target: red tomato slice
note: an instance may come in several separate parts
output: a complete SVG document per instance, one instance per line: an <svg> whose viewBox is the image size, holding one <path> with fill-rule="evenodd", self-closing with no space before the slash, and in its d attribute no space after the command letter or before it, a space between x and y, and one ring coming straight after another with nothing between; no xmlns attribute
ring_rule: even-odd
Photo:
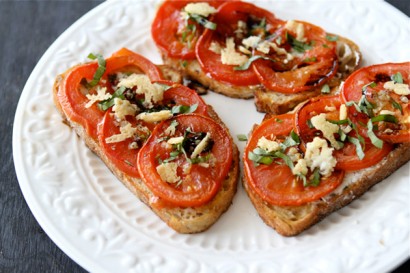
<svg viewBox="0 0 410 273"><path fill-rule="evenodd" d="M410 142L410 105L409 103L410 95L399 95L383 87L385 82L392 81L392 76L397 73L401 73L404 84L410 85L410 62L402 63L390 63L374 65L362 68L356 71L347 78L341 90L341 96L344 103L349 102L359 103L364 93L367 101L374 105L374 109L381 109L394 112L394 116L398 119L398 123L380 122L376 122L378 129L375 130L376 135L383 140L392 143L397 143ZM354 106L350 106L348 110L349 117L358 127L362 136L367 136L367 124L370 117L366 114L358 111Z"/></svg>
<svg viewBox="0 0 410 273"><path fill-rule="evenodd" d="M248 154L256 148L259 139L263 136L269 138L273 136L280 138L287 136L293 129L294 115L290 114L275 116L265 121L254 130L248 142L244 152L244 170L249 186L265 201L273 205L286 206L296 206L317 200L329 193L341 184L344 176L344 171L335 171L327 178L322 180L318 186L303 186L303 182L295 177L292 173L291 169L286 165L273 163L269 165L262 165L256 166L253 161L248 158Z"/></svg>
<svg viewBox="0 0 410 273"><path fill-rule="evenodd" d="M107 143L106 139L112 136L120 133L119 124L116 120L112 111L107 111L99 131L99 140L103 151L118 169L130 176L135 177L140 177L137 167L137 155L141 147L145 142L152 130L155 128L156 124L152 124L146 123L140 120L136 120L134 116L127 116L126 120L136 127L140 124L140 127L146 127L147 132L143 129L139 130L139 136L114 143ZM171 88L165 91L163 101L153 106L155 107L165 107L170 108L176 105L183 106L191 106L195 104L198 105L194 113L204 115L208 115L207 106L200 96L194 91L182 85L173 83L168 81L158 81L158 82L172 86ZM133 148L131 147L137 143L138 148Z"/></svg>
<svg viewBox="0 0 410 273"><path fill-rule="evenodd" d="M161 50L164 53L169 57L181 59L195 59L195 45L200 35L202 34L204 27L189 19L188 25L181 15L181 12L187 4L197 2L206 2L216 8L224 2L222 1L196 0L166 0L159 8L153 22L151 30L152 32L152 36L156 44Z"/></svg>
<svg viewBox="0 0 410 273"><path fill-rule="evenodd" d="M253 63L253 68L261 83L269 90L284 93L296 93L305 91L324 84L334 76L337 70L338 66L336 51L336 42L327 40L327 33L319 27L306 22L296 21L299 24L303 25L306 41L293 43L294 39L288 39L287 34L296 37L296 33L291 32L283 26L275 32L271 41L288 52L293 48L301 53L297 55L293 55L293 59L289 60L285 54L280 54L275 50L271 49L269 54L258 53L274 61L259 59Z"/></svg>
<svg viewBox="0 0 410 273"><path fill-rule="evenodd" d="M139 171L143 180L153 193L166 203L170 203L177 206L186 207L191 207L200 206L210 201L215 195L220 188L222 183L229 171L232 161L232 140L226 130L220 125L210 118L195 114L184 114L163 122L158 125L153 131L151 136L140 151L137 162ZM178 164L177 174L180 179L179 183L169 183L162 180L156 168L160 165L159 161L163 161L170 158L170 153L174 150L163 140L165 130L170 126L173 121L177 121L176 132L172 137L183 136L187 129L196 132L210 133L213 144L210 152L213 156L209 167L205 167L200 164L192 164L187 171L188 164L184 154L181 153L172 161Z"/></svg>
<svg viewBox="0 0 410 273"><path fill-rule="evenodd" d="M303 106L299 108L295 115L295 126L297 134L299 135L304 148L307 143L313 141L315 136L323 136L322 132L314 128L309 127L308 122L311 118L322 113L326 113L327 120L339 121L339 111L341 103L339 96L327 96L325 97L316 97L306 102ZM392 145L386 144L380 149L376 147L366 137L364 148L363 147L364 155L363 159L359 158L356 152L356 146L346 140L342 149L338 150L335 149L333 153L337 161L335 169L349 171L358 170L369 167L374 165L382 159L392 150ZM358 137L353 129L348 135L354 137Z"/></svg>
<svg viewBox="0 0 410 273"><path fill-rule="evenodd" d="M69 71L59 86L57 97L61 105L63 110L69 119L82 125L93 139L97 140L97 127L103 118L104 112L98 108L96 103L87 108L86 105L90 100L85 96L85 88L82 84L83 79L91 81L98 67L98 63L94 62L74 67ZM125 56L108 58L106 61L106 70L99 83L100 86L106 86L109 92L114 92L110 86L107 79L108 75L122 71L131 71L136 70L145 74L153 81L163 80L162 74L158 67L145 58L135 53Z"/></svg>
<svg viewBox="0 0 410 273"><path fill-rule="evenodd" d="M259 84L259 80L252 69L242 70L235 70L235 65L222 64L221 55L210 49L213 42L218 43L222 49L226 47L226 39L231 37L235 38L236 43L240 44L241 39L237 38L237 34L235 33L238 29L238 21L247 22L253 22L266 20L266 24L269 30L275 26L281 21L275 18L273 14L250 3L238 2L228 2L221 6L213 18L213 22L217 24L216 30L206 29L198 42L196 48L196 56L204 72L209 73L211 77L219 81L235 85L235 86L254 85Z"/></svg>

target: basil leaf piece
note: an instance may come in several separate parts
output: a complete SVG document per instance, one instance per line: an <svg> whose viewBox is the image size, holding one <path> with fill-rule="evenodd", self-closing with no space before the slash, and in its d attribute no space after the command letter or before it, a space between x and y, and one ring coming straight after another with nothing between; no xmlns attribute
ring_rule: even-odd
<svg viewBox="0 0 410 273"><path fill-rule="evenodd" d="M356 149L356 153L360 160L362 160L364 157L364 153L359 139L357 138L348 136L347 138L349 142L355 145Z"/></svg>
<svg viewBox="0 0 410 273"><path fill-rule="evenodd" d="M122 86L116 90L111 96L112 97L108 99L103 101L98 102L98 106L100 110L105 111L114 105L114 99L117 98L123 99L125 98L123 94L125 92L126 88L123 86Z"/></svg>
<svg viewBox="0 0 410 273"><path fill-rule="evenodd" d="M330 88L328 84L324 84L321 89L321 93L324 94L329 94L330 92Z"/></svg>
<svg viewBox="0 0 410 273"><path fill-rule="evenodd" d="M373 124L371 120L369 120L367 124L367 128L368 128L367 132L368 136L370 139L373 145L381 149L383 146L383 141L376 136L373 130Z"/></svg>
<svg viewBox="0 0 410 273"><path fill-rule="evenodd" d="M197 14L188 14L190 18L191 18L199 24L205 27L206 28L213 30L215 30L217 26L218 25Z"/></svg>
<svg viewBox="0 0 410 273"><path fill-rule="evenodd" d="M336 41L340 38L336 35L327 34L325 38L326 38L326 40L334 42L332 41Z"/></svg>
<svg viewBox="0 0 410 273"><path fill-rule="evenodd" d="M275 60L271 59L271 58L259 55L255 55L257 56L251 56L253 57L249 58L247 62L241 66L234 67L234 70L239 71L245 70L249 69L250 65L255 61L259 59L269 60L273 62L275 62Z"/></svg>
<svg viewBox="0 0 410 273"><path fill-rule="evenodd" d="M327 120L328 122L333 124L342 125L349 124L349 123L348 119L343 119L345 120Z"/></svg>
<svg viewBox="0 0 410 273"><path fill-rule="evenodd" d="M285 164L292 170L294 167L293 163L290 157L287 155L279 151L277 151L276 153L275 151L275 156L284 160Z"/></svg>
<svg viewBox="0 0 410 273"><path fill-rule="evenodd" d="M93 87L96 86L105 72L106 68L106 62L102 55L100 54L96 54L90 53L88 56L89 59L93 60L97 59L98 65L98 67L95 73L94 72L93 80L87 84L89 87Z"/></svg>
<svg viewBox="0 0 410 273"><path fill-rule="evenodd" d="M240 141L247 141L248 139L246 135L244 134L239 134L238 136L237 134L237 139Z"/></svg>
<svg viewBox="0 0 410 273"><path fill-rule="evenodd" d="M320 171L320 169L318 168L316 168L313 173L313 177L309 184L308 185L308 186L312 186L316 187L319 186L321 178Z"/></svg>
<svg viewBox="0 0 410 273"><path fill-rule="evenodd" d="M371 118L371 122L378 122L382 121L394 123L397 123L398 121L396 117L392 115L388 114L382 114L384 115L379 115Z"/></svg>
<svg viewBox="0 0 410 273"><path fill-rule="evenodd" d="M403 114L403 110L401 104L397 102L392 98L390 96L390 98L392 105L394 108L399 110L401 114Z"/></svg>
<svg viewBox="0 0 410 273"><path fill-rule="evenodd" d="M403 84L403 78L401 73L399 72L397 72L397 73L391 76L391 79L396 83Z"/></svg>
<svg viewBox="0 0 410 273"><path fill-rule="evenodd" d="M362 95L366 95L365 94L367 90L367 87L371 87L373 88L377 86L378 85L374 82L371 82L367 84L362 87Z"/></svg>
<svg viewBox="0 0 410 273"><path fill-rule="evenodd" d="M177 105L172 107L171 112L173 114L183 114L195 112L198 106L198 104L195 104L191 106L185 105Z"/></svg>
<svg viewBox="0 0 410 273"><path fill-rule="evenodd" d="M280 145L283 150L284 150L289 147L295 146L299 144L300 144L300 139L298 135L292 130L290 133L290 134Z"/></svg>
<svg viewBox="0 0 410 273"><path fill-rule="evenodd" d="M310 44L305 43L298 40L293 36L287 32L286 35L286 39L287 39L294 50L300 53L304 53L306 50L310 50L312 47L312 45Z"/></svg>

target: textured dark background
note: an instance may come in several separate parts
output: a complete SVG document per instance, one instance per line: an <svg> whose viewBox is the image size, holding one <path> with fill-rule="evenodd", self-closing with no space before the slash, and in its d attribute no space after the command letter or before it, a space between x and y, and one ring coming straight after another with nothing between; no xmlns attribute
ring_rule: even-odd
<svg viewBox="0 0 410 273"><path fill-rule="evenodd" d="M84 272L84 270L73 261L56 246L44 232L32 215L21 193L16 176L12 156L12 130L16 106L25 83L34 67L46 50L61 33L85 13L103 1L96 1L80 0L74 1L8 1L0 0L0 117L0 167L1 171L0 196L0 273L7 272ZM410 0L389 0L389 2L409 16L410 12ZM409 272L410 262L408 261L394 272ZM404 26L409 29L410 25Z"/></svg>

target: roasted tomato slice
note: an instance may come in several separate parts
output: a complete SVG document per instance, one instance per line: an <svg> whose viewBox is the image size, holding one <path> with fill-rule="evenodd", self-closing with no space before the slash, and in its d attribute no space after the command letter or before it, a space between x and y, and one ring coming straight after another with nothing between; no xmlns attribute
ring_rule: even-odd
<svg viewBox="0 0 410 273"><path fill-rule="evenodd" d="M242 40L250 36L264 36L281 21L275 18L273 14L252 4L235 1L222 4L214 16L212 21L217 25L216 30L206 29L196 45L196 56L203 70L211 75L211 77L219 81L235 85L235 86L254 85L259 84L259 80L252 69L238 70L242 63L249 59L249 56L239 50L242 45Z"/></svg>
<svg viewBox="0 0 410 273"><path fill-rule="evenodd" d="M334 76L337 70L338 65L336 51L336 42L331 40L337 38L332 38L321 28L312 24L305 22L291 20L285 23L272 34L265 42L268 46L265 52L256 51L256 55L269 59L258 59L253 64L253 68L261 83L269 90L284 93L296 93L305 91L324 84Z"/></svg>
<svg viewBox="0 0 410 273"><path fill-rule="evenodd" d="M189 207L200 206L210 201L220 188L230 169L233 157L232 152L232 140L226 130L219 124L207 117L195 114L184 114L162 122L156 127L145 145L141 148L138 158L138 168L142 178L151 191L163 201L174 206Z"/></svg>
<svg viewBox="0 0 410 273"><path fill-rule="evenodd" d="M350 171L366 168L374 165L386 156L392 150L392 145L386 144L381 148L374 146L368 138L362 138L362 143L358 140L356 131L351 126L346 119L340 121L340 110L341 104L339 96L328 96L324 97L316 97L304 103L298 110L295 115L295 125L296 131L301 140L303 149L305 149L307 143L312 142L315 136L324 137L323 131L315 128L311 121L313 117L323 114L325 114L326 120L333 124L327 124L340 130L333 134L334 139L340 146L333 151L333 155L337 161L336 169ZM358 156L357 145L360 145L363 153L362 159ZM346 134L342 138L341 134Z"/></svg>
<svg viewBox="0 0 410 273"><path fill-rule="evenodd" d="M73 121L78 123L85 128L87 132L93 139L97 140L97 128L104 116L104 112L98 108L97 103L89 104L90 101L85 94L96 94L98 88L107 88L107 93L112 93L114 92L110 84L109 75L119 72L133 72L144 73L153 81L163 80L162 73L155 65L145 58L135 53L132 55L117 57L111 57L106 60L105 71L97 85L91 88L86 87L85 82L91 82L99 66L96 62L86 64L77 66L69 70L58 85L58 89L57 98L65 114Z"/></svg>
<svg viewBox="0 0 410 273"><path fill-rule="evenodd" d="M197 21L210 17L208 16L206 11L202 16L198 14L194 15L197 19L189 18L184 18L183 11L188 4L202 4L206 3L215 9L224 1L192 0L166 0L159 8L151 28L152 36L157 46L161 49L162 53L167 55L169 57L181 59L195 59L195 46L199 37L203 33L204 26L198 23Z"/></svg>
<svg viewBox="0 0 410 273"><path fill-rule="evenodd" d="M374 65L362 68L350 75L343 85L341 95L343 102L349 105L348 110L348 116L357 126L361 135L368 136L370 121L371 120L373 130L377 137L385 141L392 143L410 142L410 106L409 102L410 96L409 86L410 80L410 61L403 63L390 63Z"/></svg>
<svg viewBox="0 0 410 273"><path fill-rule="evenodd" d="M137 166L137 154L142 146L148 138L157 123L148 123L137 119L136 116L128 115L122 120L116 120L114 111L108 110L105 116L99 131L99 140L102 149L107 156L115 165L120 170L130 176L135 177L139 177ZM174 107L180 108L173 111L175 115L187 112L187 111L203 115L208 115L207 106L199 95L194 91L182 85L173 83L168 81L156 81L159 83L170 86L164 93L163 100L154 105L149 109L150 113L166 109L170 110ZM130 126L129 130L133 130L135 132L122 140L121 135L121 127ZM130 102L135 104L135 100L131 99ZM115 136L120 137L120 139L115 140Z"/></svg>
<svg viewBox="0 0 410 273"><path fill-rule="evenodd" d="M315 186L308 184L304 185L303 181L295 176L289 166L281 159L275 159L269 164L255 164L255 161L250 158L249 154L254 152L258 147L260 139L264 137L270 140L274 140L284 143L282 140L289 136L294 127L294 114L285 114L283 115L275 116L265 121L254 130L248 142L244 152L244 171L250 188L254 191L265 201L273 205L288 206L295 206L300 205L317 200L329 193L341 184L344 176L344 171L335 171L329 176L325 178L321 178L319 184Z"/></svg>

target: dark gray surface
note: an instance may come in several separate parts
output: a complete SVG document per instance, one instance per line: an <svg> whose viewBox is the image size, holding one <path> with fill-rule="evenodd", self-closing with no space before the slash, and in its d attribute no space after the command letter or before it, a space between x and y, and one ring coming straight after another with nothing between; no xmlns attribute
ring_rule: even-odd
<svg viewBox="0 0 410 273"><path fill-rule="evenodd" d="M12 129L15 111L22 89L32 70L45 51L62 32L85 13L103 1L8 1L0 0L0 106L0 164L1 172L0 195L0 272L84 272L84 270L63 253L47 236L32 215L21 193L16 176L12 156ZM406 0L391 0L390 2L408 15L410 14L410 2ZM410 261L408 261L394 272L409 272Z"/></svg>

